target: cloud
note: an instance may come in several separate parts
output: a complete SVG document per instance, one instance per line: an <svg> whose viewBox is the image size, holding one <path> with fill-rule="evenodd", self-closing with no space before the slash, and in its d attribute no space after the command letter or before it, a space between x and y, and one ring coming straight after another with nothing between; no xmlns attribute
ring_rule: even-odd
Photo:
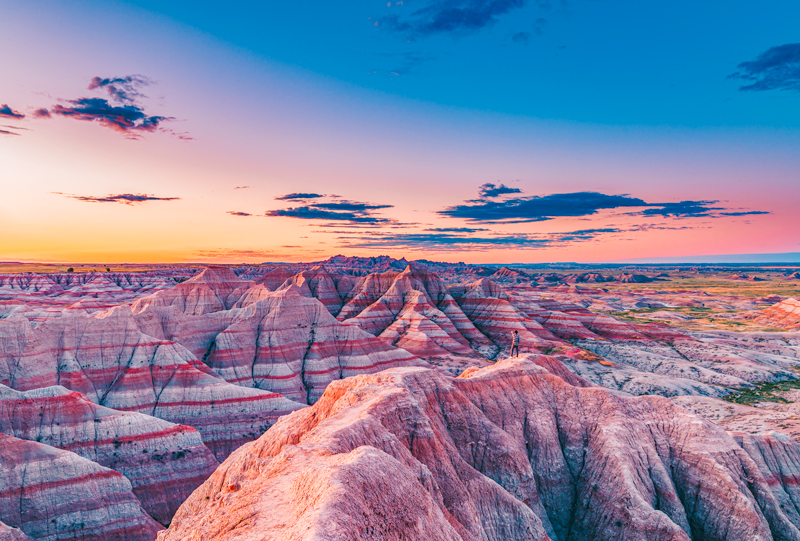
<svg viewBox="0 0 800 541"><path fill-rule="evenodd" d="M531 36L529 32L522 31L514 34L511 36L511 40L516 43L524 43L526 44L530 42Z"/></svg>
<svg viewBox="0 0 800 541"><path fill-rule="evenodd" d="M20 136L21 134L5 130L1 129L0 130L0 135L9 135Z"/></svg>
<svg viewBox="0 0 800 541"><path fill-rule="evenodd" d="M326 220L345 221L357 223L368 223L372 224L389 223L388 219L376 217L364 213L344 212L339 212L321 209L313 206L303 206L293 208L272 210L266 212L266 216L275 217L290 217L308 220L318 220L322 219Z"/></svg>
<svg viewBox="0 0 800 541"><path fill-rule="evenodd" d="M524 223L550 220L559 217L579 217L595 215L598 211L622 208L643 208L628 215L649 216L659 216L677 218L737 216L756 214L769 214L765 211L747 211L740 209L729 210L715 205L719 201L687 201L664 203L648 203L641 199L624 194L620 195L609 195L597 192L582 192L536 196L515 197L497 200L497 193L506 194L520 191L501 185L485 184L479 187L480 199L468 200L464 204L451 206L437 212L442 216L465 219L470 222L483 224Z"/></svg>
<svg viewBox="0 0 800 541"><path fill-rule="evenodd" d="M427 5L413 12L406 19L396 15L391 15L380 20L381 24L395 31L414 36L426 36L443 33L465 33L476 32L497 22L499 16L520 8L526 4L526 0L430 0Z"/></svg>
<svg viewBox="0 0 800 541"><path fill-rule="evenodd" d="M373 204L342 199L337 196L327 196L314 193L292 193L275 199L295 201L301 206L267 211L265 215L272 217L289 217L308 220L328 220L334 222L348 222L348 227L363 226L373 226L382 225L391 226L397 224L396 220L375 216L373 211L392 207L392 205ZM330 200L309 202L309 199L314 199L328 197Z"/></svg>
<svg viewBox="0 0 800 541"><path fill-rule="evenodd" d="M85 202L106 203L121 203L129 205L141 203L149 201L170 201L179 200L179 197L158 197L146 194L123 194L109 195L100 197L96 196L82 196L67 194L60 192L54 192L54 193Z"/></svg>
<svg viewBox="0 0 800 541"><path fill-rule="evenodd" d="M147 116L140 107L133 105L113 106L106 99L98 98L80 98L76 100L68 100L70 106L56 105L51 110L52 114L84 121L95 121L106 127L136 138L140 132L155 132L163 121L175 120L173 118L161 116Z"/></svg>
<svg viewBox="0 0 800 541"><path fill-rule="evenodd" d="M482 228L431 228L423 230L428 232L451 233L473 233L478 232L489 231L488 229Z"/></svg>
<svg viewBox="0 0 800 541"><path fill-rule="evenodd" d="M612 228L590 229L543 235L521 234L490 234L482 236L471 235L469 228L462 232L454 229L454 232L385 234L381 233L365 234L358 237L337 237L349 248L382 248L434 250L445 251L481 251L501 247L519 249L537 249L567 245L571 243L589 241L604 234L624 232L620 229Z"/></svg>
<svg viewBox="0 0 800 541"><path fill-rule="evenodd" d="M25 115L19 112L12 109L6 104L2 104L0 107L0 117L12 118L17 119L21 119L25 118Z"/></svg>
<svg viewBox="0 0 800 541"><path fill-rule="evenodd" d="M739 91L754 91L781 90L800 91L800 42L772 47L759 55L755 60L739 63L737 71L729 75L729 79L739 79L750 83L740 86Z"/></svg>
<svg viewBox="0 0 800 541"><path fill-rule="evenodd" d="M479 187L479 195L481 199L494 198L503 195L517 193L521 193L521 189L508 187L503 184L496 185L492 183L485 183Z"/></svg>
<svg viewBox="0 0 800 541"><path fill-rule="evenodd" d="M253 216L249 213L236 211L228 211L227 213L234 216Z"/></svg>
<svg viewBox="0 0 800 541"><path fill-rule="evenodd" d="M448 207L437 213L444 216L465 219L472 222L485 223L523 223L549 220L555 217L584 216L595 214L598 210L625 207L643 207L648 205L643 200L625 195L610 195L594 192L577 192L579 193L555 194L544 196L516 197L500 201L479 200L465 202L466 204Z"/></svg>
<svg viewBox="0 0 800 541"><path fill-rule="evenodd" d="M247 189L251 187L252 186L236 186L238 187L233 188L237 190L242 189Z"/></svg>
<svg viewBox="0 0 800 541"><path fill-rule="evenodd" d="M131 75L123 77L109 78L93 77L88 87L89 90L101 89L105 90L116 101L123 103L133 104L140 98L146 97L139 91L139 87L148 86L154 82L150 79L141 75Z"/></svg>
<svg viewBox="0 0 800 541"><path fill-rule="evenodd" d="M392 76L397 76L406 75L411 72L416 70L419 66L436 59L437 58L428 53L410 52L388 53L375 53L380 58L392 62L391 67L384 69L377 69L367 73L371 75L376 74L382 74Z"/></svg>
<svg viewBox="0 0 800 541"><path fill-rule="evenodd" d="M193 140L188 134L164 128L162 123L176 120L175 118L159 115L150 115L146 113L143 106L138 100L145 97L138 89L153 84L152 80L141 75L130 75L123 77L105 78L93 77L87 89L107 92L111 100L95 97L81 97L70 100L58 100L62 102L50 108L39 108L32 115L36 118L49 118L56 116L97 123L103 126L124 134L129 138L136 139L142 134L160 131L184 140Z"/></svg>
<svg viewBox="0 0 800 541"><path fill-rule="evenodd" d="M759 215L770 214L770 212L764 211L736 211L732 212L723 212L719 215L726 216L740 216L755 215Z"/></svg>
<svg viewBox="0 0 800 541"><path fill-rule="evenodd" d="M540 17L533 22L532 27L534 32L537 36L541 36L544 32L544 30L548 23L547 19Z"/></svg>
<svg viewBox="0 0 800 541"><path fill-rule="evenodd" d="M274 198L277 200L289 200L308 199L319 198L326 197L322 194L312 193L290 193L285 195Z"/></svg>

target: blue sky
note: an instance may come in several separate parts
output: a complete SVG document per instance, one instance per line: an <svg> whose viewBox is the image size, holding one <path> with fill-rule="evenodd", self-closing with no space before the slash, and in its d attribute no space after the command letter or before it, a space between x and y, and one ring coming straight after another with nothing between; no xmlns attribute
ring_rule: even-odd
<svg viewBox="0 0 800 541"><path fill-rule="evenodd" d="M159 13L266 58L365 88L438 104L541 118L616 125L683 126L746 126L799 127L800 111L795 96L785 92L739 92L740 81L727 78L741 62L748 61L773 46L800 41L800 4L787 0L759 3L742 0L664 3L603 0L555 0L494 2L499 13L482 25L456 25L451 29L423 33L393 29L393 16L401 22L418 20L414 13L431 5L427 0L330 2L238 2L220 9L218 2L202 1L138 1L131 4ZM448 2L457 7L477 9L492 2Z"/></svg>

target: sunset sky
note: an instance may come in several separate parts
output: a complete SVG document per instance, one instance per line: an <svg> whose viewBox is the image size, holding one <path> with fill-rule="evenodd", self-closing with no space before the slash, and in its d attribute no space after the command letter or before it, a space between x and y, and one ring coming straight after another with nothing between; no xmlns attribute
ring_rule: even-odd
<svg viewBox="0 0 800 541"><path fill-rule="evenodd" d="M321 260L333 255L380 255L478 263L600 261L715 254L800 252L800 4L794 0L660 3L606 0L429 0L325 2L73 1L4 0L0 20L0 166L0 260L84 262L243 262Z"/></svg>

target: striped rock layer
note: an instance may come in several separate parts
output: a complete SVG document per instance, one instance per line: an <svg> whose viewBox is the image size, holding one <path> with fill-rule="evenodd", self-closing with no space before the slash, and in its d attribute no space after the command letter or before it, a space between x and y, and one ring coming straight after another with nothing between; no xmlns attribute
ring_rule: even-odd
<svg viewBox="0 0 800 541"><path fill-rule="evenodd" d="M800 330L800 300L793 298L789 298L770 307L763 310L755 317L754 321L760 325L782 329L791 330Z"/></svg>
<svg viewBox="0 0 800 541"><path fill-rule="evenodd" d="M177 425L139 413L117 411L94 404L80 393L57 386L19 392L0 385L0 432L22 439L38 442L72 452L82 457L124 474L131 483L133 491L148 514L162 524L168 524L178 507L219 465L210 450L204 445L197 430L185 425Z"/></svg>
<svg viewBox="0 0 800 541"><path fill-rule="evenodd" d="M679 408L660 397L623 398L597 387L574 387L530 361L515 358L452 380L429 368L398 368L332 383L316 405L283 418L258 440L237 450L180 508L169 528L159 534L159 541L194 539L252 541L292 539L361 540L579 540L761 541L800 539L800 505L796 497L799 446L789 438L735 438L717 426Z"/></svg>
<svg viewBox="0 0 800 541"><path fill-rule="evenodd" d="M181 344L142 333L129 306L120 306L93 316L82 313L68 314L43 322L34 329L24 317L13 317L0 320L0 384L22 391L58 385L82 393L94 403L118 410L142 413L174 423L189 425L199 430L205 443L220 460L238 446L257 437L278 417L302 406L277 394L233 385L216 375Z"/></svg>
<svg viewBox="0 0 800 541"><path fill-rule="evenodd" d="M58 449L39 443L22 440L0 433L0 520L7 525L20 529L32 540L63 541L152 541L161 526L147 515L132 492L130 483L122 474L99 465L68 451Z"/></svg>

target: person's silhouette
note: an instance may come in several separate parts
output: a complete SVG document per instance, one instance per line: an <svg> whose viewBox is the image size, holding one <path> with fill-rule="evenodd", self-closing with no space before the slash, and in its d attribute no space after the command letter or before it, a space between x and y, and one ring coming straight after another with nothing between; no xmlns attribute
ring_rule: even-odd
<svg viewBox="0 0 800 541"><path fill-rule="evenodd" d="M514 330L512 334L511 356L518 357L519 353L519 343L520 337L518 331Z"/></svg>

